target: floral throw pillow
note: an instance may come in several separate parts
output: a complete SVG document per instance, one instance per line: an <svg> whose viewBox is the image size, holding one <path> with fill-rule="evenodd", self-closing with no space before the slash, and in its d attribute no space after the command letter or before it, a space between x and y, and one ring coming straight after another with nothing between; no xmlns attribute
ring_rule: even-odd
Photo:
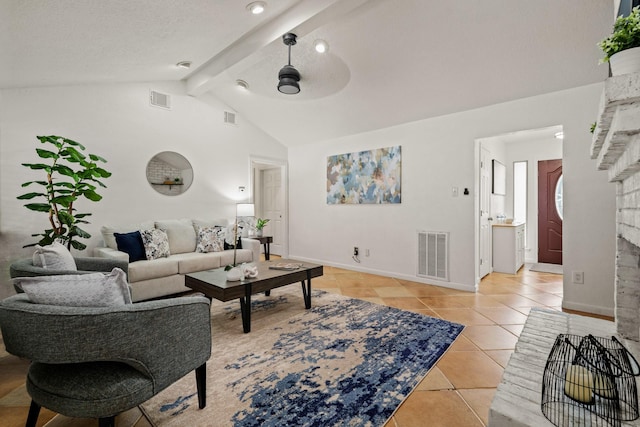
<svg viewBox="0 0 640 427"><path fill-rule="evenodd" d="M221 235L222 228L218 227L199 227L198 225L196 234L197 240L196 252L204 253L213 252L219 252L224 250L224 239Z"/></svg>
<svg viewBox="0 0 640 427"><path fill-rule="evenodd" d="M163 230L153 228L155 229L143 230L140 231L141 236L144 246L147 260L151 260L170 256L169 243L167 233Z"/></svg>

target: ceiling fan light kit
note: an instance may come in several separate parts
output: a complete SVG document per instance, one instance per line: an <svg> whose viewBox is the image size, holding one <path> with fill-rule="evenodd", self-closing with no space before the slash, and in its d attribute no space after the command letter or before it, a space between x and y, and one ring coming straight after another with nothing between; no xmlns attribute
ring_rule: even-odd
<svg viewBox="0 0 640 427"><path fill-rule="evenodd" d="M278 91L285 94L296 94L300 92L299 82L301 77L299 72L291 64L291 46L296 44L297 40L297 36L292 33L286 33L283 37L283 43L288 46L288 64L281 69L278 74L279 83L278 84Z"/></svg>

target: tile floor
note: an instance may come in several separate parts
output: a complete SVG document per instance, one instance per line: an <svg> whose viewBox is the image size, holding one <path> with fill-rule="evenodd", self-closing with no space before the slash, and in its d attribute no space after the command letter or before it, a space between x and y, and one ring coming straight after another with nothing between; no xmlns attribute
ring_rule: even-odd
<svg viewBox="0 0 640 427"><path fill-rule="evenodd" d="M493 395L531 307L544 307L560 310L562 297L562 276L528 271L526 266L516 275L493 273L483 279L477 294L329 267L325 267L324 276L313 280L313 286L320 289L445 319L464 324L466 328L442 358L401 406L385 427L483 426L487 424L488 412ZM7 354L0 341L0 425L7 427L23 426L28 412L29 398L25 390L24 381L27 363ZM98 425L95 420L69 419L43 409L37 426L57 427L62 426L81 427ZM150 427L149 423L139 410L134 409L118 417L117 426Z"/></svg>

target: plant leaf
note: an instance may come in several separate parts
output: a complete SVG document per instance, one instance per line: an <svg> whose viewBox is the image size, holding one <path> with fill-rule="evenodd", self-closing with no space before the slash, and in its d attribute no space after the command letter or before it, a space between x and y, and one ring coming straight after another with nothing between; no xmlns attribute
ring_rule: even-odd
<svg viewBox="0 0 640 427"><path fill-rule="evenodd" d="M94 191L90 190L86 190L88 191L84 191L83 194L86 198L92 201L96 202L102 199L102 196L101 196Z"/></svg>
<svg viewBox="0 0 640 427"><path fill-rule="evenodd" d="M35 211L44 212L49 212L51 208L51 206L47 203L32 203L28 204L23 205L31 210Z"/></svg>
<svg viewBox="0 0 640 427"><path fill-rule="evenodd" d="M42 196L46 196L46 194L44 193L39 193L31 192L33 193L28 193L18 196L17 199L22 200L29 200L35 198L33 197Z"/></svg>

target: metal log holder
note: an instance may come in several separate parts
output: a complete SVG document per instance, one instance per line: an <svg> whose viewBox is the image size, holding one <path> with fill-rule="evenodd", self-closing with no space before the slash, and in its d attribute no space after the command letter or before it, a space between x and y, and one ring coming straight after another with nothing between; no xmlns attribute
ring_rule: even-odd
<svg viewBox="0 0 640 427"><path fill-rule="evenodd" d="M547 360L543 375L541 409L546 418L557 426L570 426L579 425L620 427L622 421L630 421L638 418L638 396L635 376L640 375L640 367L637 361L614 336L610 339L589 335L585 337L560 333L557 337Z"/></svg>

